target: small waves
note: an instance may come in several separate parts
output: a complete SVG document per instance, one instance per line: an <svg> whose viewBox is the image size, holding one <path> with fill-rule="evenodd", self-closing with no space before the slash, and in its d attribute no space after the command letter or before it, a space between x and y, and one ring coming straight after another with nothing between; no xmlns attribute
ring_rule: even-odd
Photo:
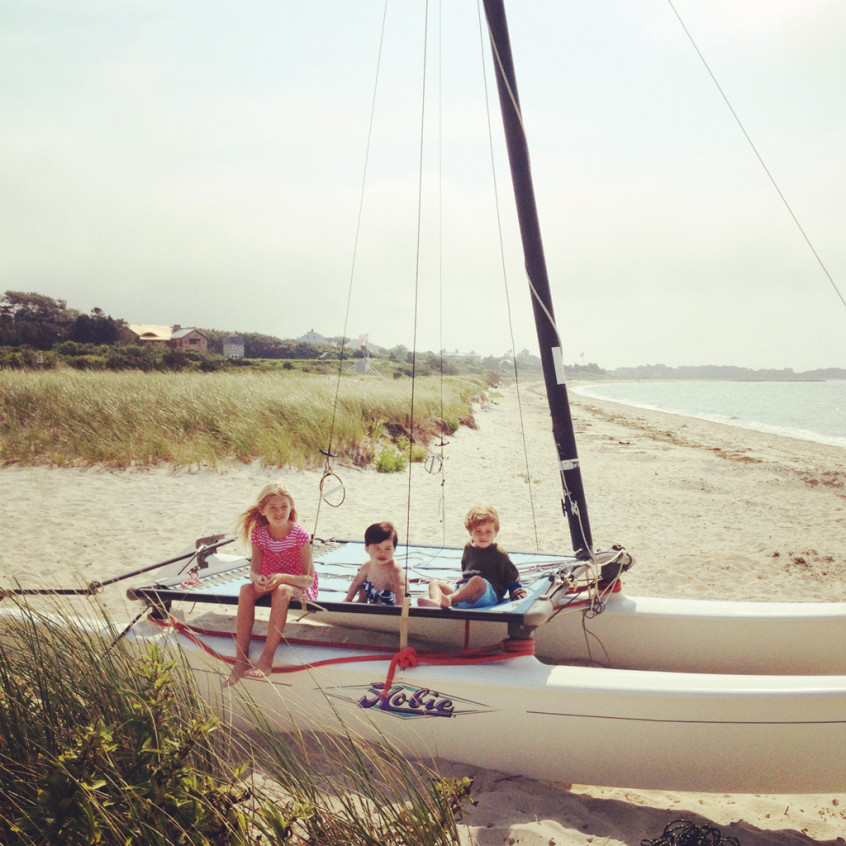
<svg viewBox="0 0 846 846"><path fill-rule="evenodd" d="M687 380L637 381L625 381L572 386L570 390L579 395L622 403L634 407L697 418L728 425L846 448L846 380L803 382L774 381L736 382Z"/></svg>

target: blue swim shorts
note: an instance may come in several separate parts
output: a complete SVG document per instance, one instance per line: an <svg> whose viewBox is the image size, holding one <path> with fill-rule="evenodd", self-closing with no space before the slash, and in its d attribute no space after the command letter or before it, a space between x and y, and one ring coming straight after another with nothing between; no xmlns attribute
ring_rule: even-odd
<svg viewBox="0 0 846 846"><path fill-rule="evenodd" d="M479 599L474 602L461 601L454 606L461 609L469 609L485 607L495 605L500 601L492 585L486 579L486 590Z"/></svg>

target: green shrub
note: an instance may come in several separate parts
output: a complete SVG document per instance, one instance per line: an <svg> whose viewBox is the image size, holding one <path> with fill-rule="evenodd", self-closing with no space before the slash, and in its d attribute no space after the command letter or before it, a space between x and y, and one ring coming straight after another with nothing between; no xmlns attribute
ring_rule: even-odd
<svg viewBox="0 0 846 846"><path fill-rule="evenodd" d="M400 436L396 440L396 444L397 450L407 458L410 458L411 462L416 463L425 461L427 454L426 447L417 442L410 445L408 437Z"/></svg>
<svg viewBox="0 0 846 846"><path fill-rule="evenodd" d="M407 453L403 452L391 443L386 443L380 447L376 455L375 468L378 472L386 473L401 472L407 467Z"/></svg>
<svg viewBox="0 0 846 846"><path fill-rule="evenodd" d="M156 843L233 844L246 832L248 790L237 782L243 767L229 771L211 743L220 724L197 696L184 674L154 646L139 660L120 648L106 651L107 641L88 639L71 623L57 629L29 618L13 636L14 650L0 650L0 735L3 739L0 802L0 836L4 845Z"/></svg>

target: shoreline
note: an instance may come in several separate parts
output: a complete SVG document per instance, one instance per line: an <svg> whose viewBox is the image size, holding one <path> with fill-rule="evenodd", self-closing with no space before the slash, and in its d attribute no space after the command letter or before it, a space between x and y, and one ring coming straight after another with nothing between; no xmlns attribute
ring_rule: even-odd
<svg viewBox="0 0 846 846"><path fill-rule="evenodd" d="M781 426L775 423L769 423L711 414L699 413L676 409L662 408L648 403L625 399L598 396L591 392L592 387L601 390L604 383L586 380L578 381L571 385L571 392L574 397L622 405L635 411L646 411L694 420L699 420L780 437L820 444L846 450L846 437L804 428ZM822 382L843 381L846 385L846 380L793 380L699 379L631 379L629 380L609 380L608 384L646 383L653 384L694 384L703 382L740 384L757 383L775 384L805 382Z"/></svg>
<svg viewBox="0 0 846 846"><path fill-rule="evenodd" d="M846 602L846 452L837 448L575 396L572 412L596 548L623 542L636 560L623 579L628 595ZM7 529L0 547L0 583L63 587L107 579L179 554L197 537L229 530L266 481L281 478L295 494L301 524L314 532L321 471L290 471L236 464L179 471L168 467L116 471L94 468L0 467L0 520ZM341 508L320 507L317 536L360 537L367 524L392 519L405 541L461 546L464 542L463 516L471 505L489 501L500 512L502 546L513 549L571 550L569 530L560 508L561 486L545 397L524 387L519 404L511 386L476 410L477 430L461 429L444 449L444 476L431 476L418 464L409 473L383 474L337 465L347 496ZM626 846L659 836L666 824L681 817L717 827L746 846L806 846L841 843L846 824L846 795L696 794L543 783L444 762L444 775L473 776L475 806L467 807L461 827L465 843L486 846L503 843ZM130 612L122 582L101 594L109 610ZM738 749L738 766L754 766ZM525 453L519 432L521 415L525 424Z"/></svg>

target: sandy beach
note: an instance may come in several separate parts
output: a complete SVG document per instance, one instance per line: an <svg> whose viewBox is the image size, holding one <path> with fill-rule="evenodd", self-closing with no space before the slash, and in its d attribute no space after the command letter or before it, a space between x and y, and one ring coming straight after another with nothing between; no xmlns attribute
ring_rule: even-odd
<svg viewBox="0 0 846 846"><path fill-rule="evenodd" d="M546 405L536 386L523 386L519 394L505 387L476 409L477 430L461 429L444 448L444 477L415 464L411 473L381 474L337 464L335 470L344 483L347 498L339 508L318 507L320 473L236 465L214 468L113 471L94 468L6 467L0 469L0 577L4 585L72 587L108 578L178 555L197 537L229 530L266 481L282 478L296 497L300 522L319 537L359 538L369 522L388 519L398 527L402 541L459 545L464 542L463 515L472 504L487 502L499 510L502 526L499 539L509 549L570 550L569 530L560 508L561 491ZM595 547L624 544L637 563L625 576L625 591L632 595L808 601L846 601L846 450L574 396L571 400ZM474 776L474 806L467 810L462 827L467 844L639 844L643 838L657 838L667 823L681 817L716 826L746 846L845 843L846 795L700 795L538 783L490 771L445 764L447 774ZM105 602L117 613L127 613L124 582L106 589ZM754 766L738 749L738 766Z"/></svg>

